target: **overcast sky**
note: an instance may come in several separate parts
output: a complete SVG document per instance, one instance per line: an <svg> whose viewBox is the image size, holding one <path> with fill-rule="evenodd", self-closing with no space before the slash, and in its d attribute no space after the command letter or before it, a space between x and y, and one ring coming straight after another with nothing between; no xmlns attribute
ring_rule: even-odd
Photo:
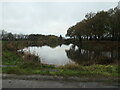
<svg viewBox="0 0 120 90"><path fill-rule="evenodd" d="M5 2L3 3L2 4L2 8L0 8L1 11L2 9L2 29L3 29L9 32L16 33L28 34L32 33L43 34L49 34L60 35L60 34L64 36L66 33L68 28L71 26L84 19L85 14L92 11L93 12L95 12L103 10L108 10L108 9L116 7L118 3L116 2L74 2L76 3L70 2L32 2Z"/></svg>

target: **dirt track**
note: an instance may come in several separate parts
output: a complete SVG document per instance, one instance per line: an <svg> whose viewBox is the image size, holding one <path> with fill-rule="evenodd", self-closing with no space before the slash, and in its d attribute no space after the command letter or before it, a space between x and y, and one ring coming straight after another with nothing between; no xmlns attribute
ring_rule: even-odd
<svg viewBox="0 0 120 90"><path fill-rule="evenodd" d="M117 88L118 86L118 82L113 82L97 81L99 80L95 81L96 80L92 81L87 81L87 78L86 81L77 80L77 77L76 80L71 79L73 78L69 79L71 78L67 79L63 79L62 77L56 77L56 78L52 76L48 76L34 75L24 75L20 76L12 75L3 75L3 84L2 82L3 88Z"/></svg>

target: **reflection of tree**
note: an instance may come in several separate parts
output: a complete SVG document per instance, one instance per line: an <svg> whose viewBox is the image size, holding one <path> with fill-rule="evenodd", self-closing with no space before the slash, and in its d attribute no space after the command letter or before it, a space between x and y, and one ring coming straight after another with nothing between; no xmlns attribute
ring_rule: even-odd
<svg viewBox="0 0 120 90"><path fill-rule="evenodd" d="M59 45L61 48L62 44L48 44L49 47L54 48L58 47Z"/></svg>
<svg viewBox="0 0 120 90"><path fill-rule="evenodd" d="M73 59L76 63L81 64L87 64L87 61L88 63L90 56L89 58L89 54L88 51L84 51L84 50L80 48L76 49L74 45L72 46L71 47L69 50L66 50L66 53L69 59L70 58L72 61Z"/></svg>
<svg viewBox="0 0 120 90"><path fill-rule="evenodd" d="M55 48L59 45L57 44L49 44L51 45L47 45L52 48Z"/></svg>
<svg viewBox="0 0 120 90"><path fill-rule="evenodd" d="M109 64L114 62L114 61L113 57L108 57L104 55L101 54L104 52L100 51L92 51L81 49L80 47L78 48L75 47L75 45L72 45L69 50L66 50L66 53L69 59L70 58L72 61L73 59L76 63L84 65L97 64ZM109 53L112 54L112 52Z"/></svg>

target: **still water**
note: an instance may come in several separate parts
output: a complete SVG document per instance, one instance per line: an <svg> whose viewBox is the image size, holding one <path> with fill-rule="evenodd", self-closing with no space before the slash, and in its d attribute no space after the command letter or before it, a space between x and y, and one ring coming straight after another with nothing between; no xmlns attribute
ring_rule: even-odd
<svg viewBox="0 0 120 90"><path fill-rule="evenodd" d="M101 50L103 51L98 50L100 51L89 50L80 48L72 44L68 45L63 45L65 44L58 46L57 46L53 48L49 46L40 46L42 47L34 46L30 46L26 48L23 49L24 52L28 52L32 54L34 54L40 57L41 61L41 63L46 64L50 64L58 66L63 65L75 63L80 64L86 65L95 64L104 64L117 63L118 57L118 52L116 50L110 51L109 50L107 51Z"/></svg>
<svg viewBox="0 0 120 90"><path fill-rule="evenodd" d="M36 47L38 46L34 47L36 46L32 47L24 48L23 51L25 52L29 52L36 55L40 57L41 61L41 63L47 64L58 65L56 66L63 65L73 63L75 62L71 60L67 57L65 50L68 50L71 45L66 46L68 45L61 45L63 46L58 46L54 48L52 48L48 46Z"/></svg>

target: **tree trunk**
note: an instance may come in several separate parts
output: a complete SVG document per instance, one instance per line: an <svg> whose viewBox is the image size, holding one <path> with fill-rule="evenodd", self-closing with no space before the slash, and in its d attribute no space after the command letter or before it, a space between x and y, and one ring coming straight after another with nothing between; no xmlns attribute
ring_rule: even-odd
<svg viewBox="0 0 120 90"><path fill-rule="evenodd" d="M87 36L87 41L88 39L88 34Z"/></svg>
<svg viewBox="0 0 120 90"><path fill-rule="evenodd" d="M92 40L92 37L91 34L89 40Z"/></svg>
<svg viewBox="0 0 120 90"><path fill-rule="evenodd" d="M95 33L94 39L97 40L97 35Z"/></svg>
<svg viewBox="0 0 120 90"><path fill-rule="evenodd" d="M98 35L98 40L100 40L100 35Z"/></svg>
<svg viewBox="0 0 120 90"><path fill-rule="evenodd" d="M78 37L79 41L79 44L82 48L82 38L80 34Z"/></svg>

